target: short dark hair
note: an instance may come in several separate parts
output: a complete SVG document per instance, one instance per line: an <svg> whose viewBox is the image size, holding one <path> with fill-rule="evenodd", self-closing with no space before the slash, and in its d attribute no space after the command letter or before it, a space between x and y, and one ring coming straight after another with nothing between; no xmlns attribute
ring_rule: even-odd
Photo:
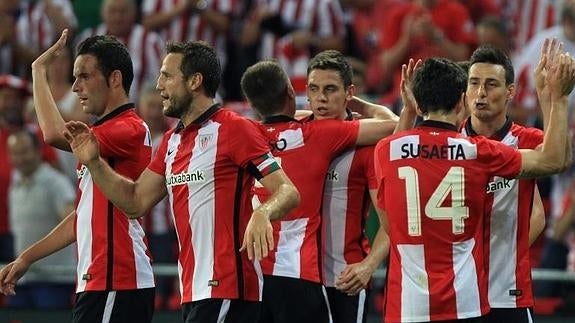
<svg viewBox="0 0 575 323"><path fill-rule="evenodd" d="M241 88L244 95L258 114L264 117L276 114L282 111L284 103L288 96L289 77L278 63L270 60L261 61L247 68L241 79Z"/></svg>
<svg viewBox="0 0 575 323"><path fill-rule="evenodd" d="M428 58L415 72L413 83L413 93L416 101L421 111L425 114L442 110L446 112L450 112L455 108L466 88L467 80L465 71L455 63L445 58Z"/></svg>
<svg viewBox="0 0 575 323"><path fill-rule="evenodd" d="M39 137L29 129L24 128L14 132L10 135L16 138L20 136L29 138L34 149L40 151L41 149L41 143Z"/></svg>
<svg viewBox="0 0 575 323"><path fill-rule="evenodd" d="M308 64L307 73L308 76L311 72L311 71L315 69L328 70L334 70L338 72L343 81L344 85L346 88L352 84L353 75L353 71L352 67L349 62L343 54L336 50L326 50L319 53L313 57Z"/></svg>
<svg viewBox="0 0 575 323"><path fill-rule="evenodd" d="M108 83L108 78L114 70L118 70L122 73L122 85L126 95L129 95L130 89L134 76L132 61L127 47L115 38L115 37L107 35L95 35L84 40L77 46L77 55L92 55L96 57L99 68L106 80L107 85Z"/></svg>
<svg viewBox="0 0 575 323"><path fill-rule="evenodd" d="M469 65L470 67L476 63L484 63L496 65L501 65L505 70L505 81L507 86L513 83L515 78L513 65L510 58L501 50L492 46L488 45L482 45L475 50L472 55L469 61Z"/></svg>
<svg viewBox="0 0 575 323"><path fill-rule="evenodd" d="M221 67L216 53L212 46L203 41L190 41L186 42L171 42L167 43L166 48L167 53L183 54L182 62L180 67L185 81L193 74L198 73L202 75L203 79L203 86L208 96L214 98L220 84L221 76Z"/></svg>

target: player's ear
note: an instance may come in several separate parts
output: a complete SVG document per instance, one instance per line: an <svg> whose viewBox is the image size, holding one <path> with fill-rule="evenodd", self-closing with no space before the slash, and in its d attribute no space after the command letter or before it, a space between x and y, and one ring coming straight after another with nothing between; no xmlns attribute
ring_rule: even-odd
<svg viewBox="0 0 575 323"><path fill-rule="evenodd" d="M354 85L352 84L348 86L346 90L346 101L348 102L352 100L354 95L355 95L356 89Z"/></svg>
<svg viewBox="0 0 575 323"><path fill-rule="evenodd" d="M506 95L508 101L511 101L514 97L516 93L516 88L515 83L513 83L507 86Z"/></svg>

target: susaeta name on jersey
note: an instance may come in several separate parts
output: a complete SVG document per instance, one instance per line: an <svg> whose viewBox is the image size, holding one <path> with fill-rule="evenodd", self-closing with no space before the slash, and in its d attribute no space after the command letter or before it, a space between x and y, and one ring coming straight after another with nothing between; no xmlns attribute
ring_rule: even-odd
<svg viewBox="0 0 575 323"><path fill-rule="evenodd" d="M412 135L399 138L390 142L390 160L404 159L409 158L442 159L451 160L459 160L476 159L477 155L476 145L462 138L447 138L446 145L437 145L419 144L419 135Z"/></svg>
<svg viewBox="0 0 575 323"><path fill-rule="evenodd" d="M204 170L196 170L191 173L185 172L175 174L169 174L166 178L166 186L173 186L185 184L190 183L201 183L206 181L206 176Z"/></svg>
<svg viewBox="0 0 575 323"><path fill-rule="evenodd" d="M493 193L493 192L505 189L511 189L515 180L513 179L507 179L499 177L496 177L494 181L488 183L486 187L486 192L489 193Z"/></svg>

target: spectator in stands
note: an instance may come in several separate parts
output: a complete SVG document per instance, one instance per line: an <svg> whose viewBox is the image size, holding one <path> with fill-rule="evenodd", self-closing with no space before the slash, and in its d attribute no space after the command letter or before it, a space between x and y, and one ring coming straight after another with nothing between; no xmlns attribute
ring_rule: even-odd
<svg viewBox="0 0 575 323"><path fill-rule="evenodd" d="M10 225L14 238L15 252L19 254L53 229L67 215L74 209L75 190L65 175L59 172L41 159L41 146L38 137L34 134L26 130L19 130L9 136L8 141L9 154L16 173L15 180L11 183L9 191L9 203ZM23 308L52 309L70 308L74 287L74 277L67 274L47 271L39 273L32 271L22 279L16 295L8 297L8 306ZM69 246L51 256L36 263L32 268L41 269L56 265L71 267L75 265L74 249Z"/></svg>
<svg viewBox="0 0 575 323"><path fill-rule="evenodd" d="M93 28L87 29L80 34L76 42L78 43L90 36L97 35L109 35L114 36L127 47L132 57L134 73L134 81L130 91L129 99L133 102L137 101L140 89L147 83L155 82L163 54L163 41L159 34L155 32L145 30L144 27L136 22L138 11L136 0L103 0L101 10L101 15L103 23Z"/></svg>
<svg viewBox="0 0 575 323"><path fill-rule="evenodd" d="M77 23L70 0L48 0L40 1L6 0L0 4L0 74L9 73L28 78L30 64L40 53L54 42L61 31L67 28L71 33L76 29Z"/></svg>
<svg viewBox="0 0 575 323"><path fill-rule="evenodd" d="M142 224L148 240L154 263L167 263L176 264L177 256L177 241L168 199L166 196L150 210L150 214L142 218ZM157 151L158 147L165 132L171 128L170 121L172 126L175 126L176 119L164 117L162 99L159 92L152 85L144 87L141 92L138 107L138 112L147 125L150 131L152 144L152 159ZM172 277L156 277L156 309L161 309L166 307L169 298L171 294L174 280Z"/></svg>
<svg viewBox="0 0 575 323"><path fill-rule="evenodd" d="M307 66L310 57L321 50L332 49L343 50L344 46L345 29L342 10L337 0L290 0L286 1L268 0L258 0L254 5L243 26L241 42L244 46L249 46L259 42L258 60L276 58L289 75L297 95L305 95L305 90Z"/></svg>
<svg viewBox="0 0 575 323"><path fill-rule="evenodd" d="M486 16L479 21L476 27L477 41L478 45L489 45L501 50L509 56L512 52L512 39L507 26L501 17L495 16Z"/></svg>
<svg viewBox="0 0 575 323"><path fill-rule="evenodd" d="M561 9L560 24L542 31L535 35L522 51L515 59L515 70L518 71L517 84L517 92L515 101L516 105L514 109L525 109L527 112L520 113L514 112L515 115L525 115L524 120L517 120L518 123L530 124L534 124L538 116L538 105L537 94L535 88L535 81L531 71L533 71L535 62L533 58L537 56L545 38L556 38L563 43L565 52L570 53L575 53L575 0L564 0ZM551 218L557 218L561 212L561 205L563 198L565 192L570 185L575 173L575 167L571 167L566 173L553 177L551 193ZM575 128L575 94L571 93L569 97L568 109L569 109L568 117L572 138Z"/></svg>
<svg viewBox="0 0 575 323"><path fill-rule="evenodd" d="M142 24L146 29L161 32L164 38L171 41L175 41L202 40L207 42L215 48L223 69L226 65L227 60L226 53L226 35L229 29L231 21L231 16L234 4L234 0L177 0L173 1L157 0L143 0L142 5Z"/></svg>
<svg viewBox="0 0 575 323"><path fill-rule="evenodd" d="M384 103L392 105L397 103L399 98L399 88L401 76L401 64L409 58L420 59L436 56L445 57L457 61L467 59L475 43L475 36L473 23L466 8L456 0L415 0L397 4L391 8L383 25L383 43L378 59L379 64L370 69L371 73L368 77L369 86L385 91Z"/></svg>
<svg viewBox="0 0 575 323"><path fill-rule="evenodd" d="M9 158L7 143L8 138L11 133L25 127L23 108L30 94L29 83L12 75L0 75L0 178L0 262L4 262L11 261L13 257L13 248L12 237L9 230L8 211L8 190L12 175L12 167ZM43 144L42 149L42 155L45 160L55 165L57 159L54 150Z"/></svg>

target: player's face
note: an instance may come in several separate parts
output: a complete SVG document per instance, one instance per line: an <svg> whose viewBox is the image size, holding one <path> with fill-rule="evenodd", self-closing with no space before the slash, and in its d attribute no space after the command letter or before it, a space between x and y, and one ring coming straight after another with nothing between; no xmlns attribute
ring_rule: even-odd
<svg viewBox="0 0 575 323"><path fill-rule="evenodd" d="M110 90L105 78L98 66L98 62L96 57L92 55L79 55L74 62L74 73L75 80L73 86L73 90L77 95L83 108L84 112L98 116L102 116L105 111Z"/></svg>
<svg viewBox="0 0 575 323"><path fill-rule="evenodd" d="M181 54L169 53L164 59L162 65L156 87L160 92L160 94L163 99L162 103L164 108L164 115L170 117L181 118L191 105L192 101L192 96L189 90L187 89L183 74L180 68L183 56Z"/></svg>
<svg viewBox="0 0 575 323"><path fill-rule="evenodd" d="M330 70L314 69L309 73L307 81L307 89L306 91L310 107L316 119L343 119L347 116L345 111L347 103L352 97L353 86L350 86L346 89L339 73L334 70Z"/></svg>
<svg viewBox="0 0 575 323"><path fill-rule="evenodd" d="M505 81L505 71L504 66L485 63L475 63L470 67L466 94L468 107L472 116L482 121L488 122L505 118L507 109L507 104L512 97L513 93L513 85L506 86Z"/></svg>

